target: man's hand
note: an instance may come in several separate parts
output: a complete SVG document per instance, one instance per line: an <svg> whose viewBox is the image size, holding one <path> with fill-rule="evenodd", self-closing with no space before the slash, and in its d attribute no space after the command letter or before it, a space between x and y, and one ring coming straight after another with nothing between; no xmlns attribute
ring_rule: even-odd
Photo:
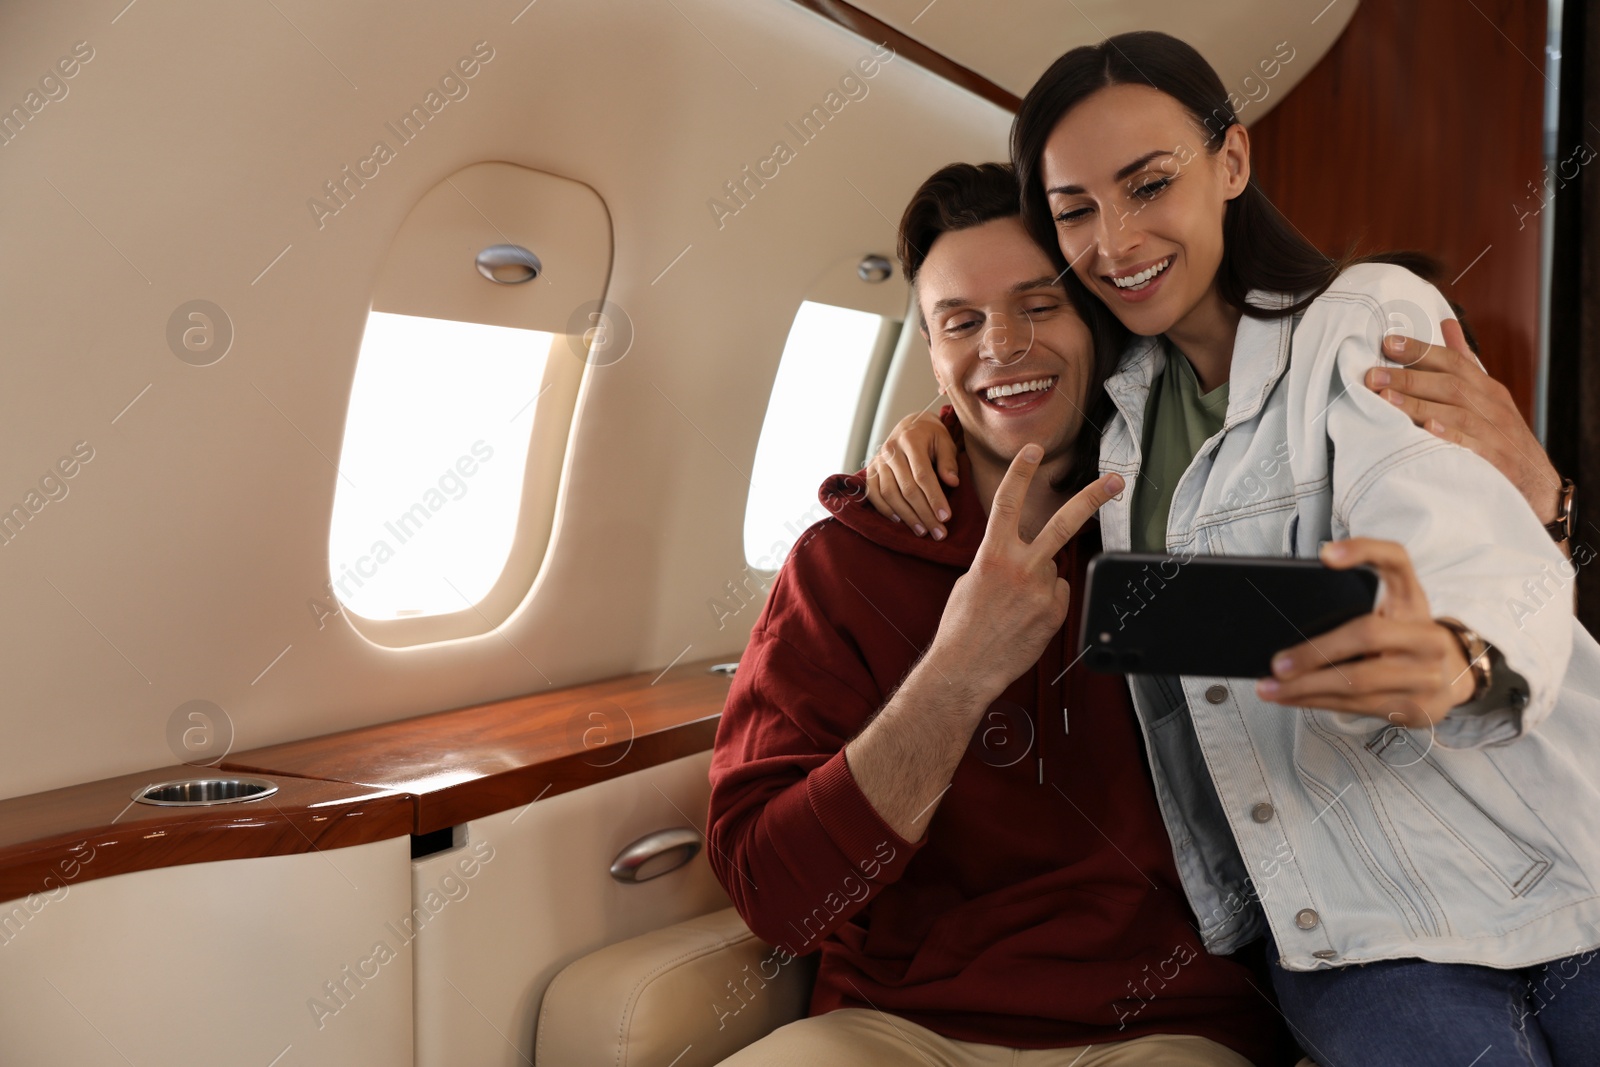
<svg viewBox="0 0 1600 1067"><path fill-rule="evenodd" d="M1403 546L1391 541L1357 538L1325 544L1321 557L1327 565L1338 570L1366 564L1379 571L1385 594L1374 611L1273 657L1273 677L1256 683L1260 698L1280 704L1370 715L1410 728L1425 728L1441 720L1452 708L1471 698L1475 682L1459 641L1449 629L1433 620L1425 593Z"/></svg>
<svg viewBox="0 0 1600 1067"><path fill-rule="evenodd" d="M1366 385L1403 410L1417 426L1474 452L1494 465L1525 497L1543 524L1555 520L1559 506L1561 479L1522 416L1505 386L1481 370L1458 324L1453 318L1441 324L1448 348L1396 335L1384 339L1384 355L1403 368L1375 368L1366 374Z"/></svg>
<svg viewBox="0 0 1600 1067"><path fill-rule="evenodd" d="M1034 665L1067 616L1070 594L1068 583L1058 576L1054 557L1102 505L1123 488L1123 479L1115 474L1102 476L1060 507L1032 542L1023 541L1019 527L1027 492L1043 454L1039 444L1027 444L1015 457L996 491L983 540L970 569L954 586L927 657L930 664L954 682L971 686L991 700Z"/></svg>
<svg viewBox="0 0 1600 1067"><path fill-rule="evenodd" d="M1043 455L1040 445L1028 444L1012 462L996 493L984 538L971 568L954 586L929 649L881 710L845 748L846 762L859 787L883 820L907 842L921 839L985 711L1016 678L1032 668L1065 619L1071 591L1056 571L1055 555L1099 507L1122 489L1122 479L1115 474L1102 477L1061 506L1032 542L1022 541L1019 525L1028 488Z"/></svg>

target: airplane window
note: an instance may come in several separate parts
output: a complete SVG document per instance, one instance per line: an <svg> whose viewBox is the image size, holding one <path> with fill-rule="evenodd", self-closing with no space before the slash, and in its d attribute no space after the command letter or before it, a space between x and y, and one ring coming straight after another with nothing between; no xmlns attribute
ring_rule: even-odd
<svg viewBox="0 0 1600 1067"><path fill-rule="evenodd" d="M531 330L371 311L359 352L337 480L330 536L330 572L334 591L347 610L370 620L449 614L470 608L487 595L507 563L516 529L538 396L554 334Z"/></svg>
<svg viewBox="0 0 1600 1067"><path fill-rule="evenodd" d="M801 532L829 514L816 497L823 478L848 466L853 470L861 457L849 455L861 425L861 413L872 405L862 394L876 357L883 352L886 321L881 315L810 301L803 302L791 327L773 387L756 452L744 525L745 556L752 569L776 571Z"/></svg>

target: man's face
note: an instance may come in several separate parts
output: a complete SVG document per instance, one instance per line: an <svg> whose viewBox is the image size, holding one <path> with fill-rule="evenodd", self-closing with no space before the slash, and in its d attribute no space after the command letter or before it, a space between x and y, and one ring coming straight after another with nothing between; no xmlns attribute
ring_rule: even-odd
<svg viewBox="0 0 1600 1067"><path fill-rule="evenodd" d="M1082 426L1082 406L1093 360L1092 335L1069 301L1050 260L1027 233L1018 217L1011 217L940 235L931 247L915 282L935 375L964 428L970 451L1005 466L1027 442L1042 445L1046 463L1067 453Z"/></svg>

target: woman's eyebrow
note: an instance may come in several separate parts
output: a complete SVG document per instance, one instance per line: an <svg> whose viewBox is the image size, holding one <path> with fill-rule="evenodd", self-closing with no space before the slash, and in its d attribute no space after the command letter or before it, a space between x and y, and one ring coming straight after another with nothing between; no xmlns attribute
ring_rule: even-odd
<svg viewBox="0 0 1600 1067"><path fill-rule="evenodd" d="M1140 170L1156 159L1175 154L1169 150L1155 150L1144 155L1119 169L1114 176L1116 181L1121 181ZM1067 185L1048 188L1047 193L1056 193L1066 195L1077 195L1085 192L1084 187L1077 185Z"/></svg>

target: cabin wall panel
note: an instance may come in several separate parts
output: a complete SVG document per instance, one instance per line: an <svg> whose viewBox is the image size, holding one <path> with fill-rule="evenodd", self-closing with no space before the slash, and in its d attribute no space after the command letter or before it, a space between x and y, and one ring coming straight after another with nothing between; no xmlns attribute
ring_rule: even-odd
<svg viewBox="0 0 1600 1067"><path fill-rule="evenodd" d="M413 956L391 927L411 915L408 837L300 855L192 864L78 883L34 899L39 906L20 922L7 921L0 945L0 1061L11 1067L120 1067L128 1063L277 1063L331 1067L394 1067L412 1062ZM6 904L5 918L13 920L19 900Z"/></svg>
<svg viewBox="0 0 1600 1067"><path fill-rule="evenodd" d="M0 654L8 692L0 711L0 795L19 795L172 762L166 723L185 701L210 699L229 716L236 750L668 664L676 656L736 655L756 612L721 623L709 602L743 574L742 519L750 464L786 331L809 282L842 257L893 250L893 220L920 179L949 159L1003 158L1008 115L905 61L891 60L806 144L785 126L826 100L872 45L787 0L555 4L285 3L255 9L180 0L121 11L35 3L0 8L0 71L41 73L80 40L94 49L69 86L0 151L0 318L8 335L0 398L0 510L20 503L56 459L85 441L95 457L0 549L0 586L12 623ZM404 651L374 647L339 617L319 619L315 601L326 596L328 527L346 404L368 301L396 229L417 200L450 172L495 159L585 182L605 201L616 237L608 296L631 320L635 343L621 362L585 371L549 554L528 600L494 633ZM317 218L307 205L378 139L480 41L494 55L448 104L334 215ZM210 367L184 363L167 347L167 321L182 302L213 300L232 323L232 348ZM795 156L729 216L709 204L785 139ZM28 86L8 74L0 98L20 101Z"/></svg>
<svg viewBox="0 0 1600 1067"><path fill-rule="evenodd" d="M1340 39L1306 78L1251 130L1256 179L1271 199L1312 242L1331 254L1417 248L1443 261L1445 294L1463 305L1489 371L1506 384L1530 417L1537 380L1541 204L1551 194L1538 192L1544 179L1541 139L1546 3L1529 0L1363 0Z"/></svg>
<svg viewBox="0 0 1600 1067"><path fill-rule="evenodd" d="M533 1062L535 1024L546 986L568 962L606 945L729 905L702 852L686 866L641 884L625 885L611 878L607 868L624 846L653 831L682 826L703 830L709 799L706 752L467 823L465 841L456 848L413 862L413 898L421 909L416 940L416 1067L448 1067L463 1063L511 1066ZM707 1003L703 1022L710 1028L718 1021L714 1005Z"/></svg>

